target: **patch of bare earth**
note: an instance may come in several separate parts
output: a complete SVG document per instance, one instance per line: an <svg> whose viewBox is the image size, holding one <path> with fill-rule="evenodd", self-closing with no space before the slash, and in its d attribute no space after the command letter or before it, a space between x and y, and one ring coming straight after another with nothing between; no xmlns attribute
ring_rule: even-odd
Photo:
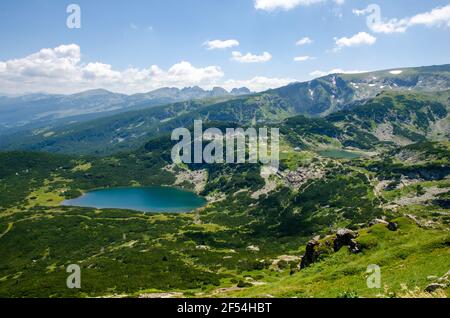
<svg viewBox="0 0 450 318"><path fill-rule="evenodd" d="M394 129L391 123L384 123L379 125L378 125L374 132L373 133L377 139L378 138L381 141L393 142L398 145L404 146L408 145L412 143L410 140L394 135Z"/></svg>
<svg viewBox="0 0 450 318"><path fill-rule="evenodd" d="M199 193L203 191L207 183L208 175L207 170L200 170L192 171L182 167L177 166L173 164L166 167L164 169L175 174L176 180L174 184L176 186L180 186L186 183L192 184L196 193Z"/></svg>
<svg viewBox="0 0 450 318"><path fill-rule="evenodd" d="M399 207L411 205L418 205L423 204L430 201L434 199L439 195L445 193L446 193L450 190L446 188L431 187L425 189L426 193L422 195L418 196L413 196L403 197L396 200L392 202L385 206L386 209L395 209Z"/></svg>
<svg viewBox="0 0 450 318"><path fill-rule="evenodd" d="M263 179L264 179L265 183L264 187L253 193L251 196L254 199L258 199L260 196L265 195L273 191L277 188L278 184L276 178L277 180L277 178L276 174L269 173L269 171L264 170L264 167L263 167L260 174Z"/></svg>
<svg viewBox="0 0 450 318"><path fill-rule="evenodd" d="M325 174L324 170L318 167L311 167L305 168L301 167L294 171L286 171L280 174L283 178L290 186L296 190L300 189L300 187L310 180L323 178L324 174Z"/></svg>

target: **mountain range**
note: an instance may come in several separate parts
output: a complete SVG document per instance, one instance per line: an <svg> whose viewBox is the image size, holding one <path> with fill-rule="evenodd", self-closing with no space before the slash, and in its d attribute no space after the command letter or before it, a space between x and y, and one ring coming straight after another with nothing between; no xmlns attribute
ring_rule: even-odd
<svg viewBox="0 0 450 318"><path fill-rule="evenodd" d="M357 74L333 74L307 82L297 83L260 93L249 94L249 89L233 90L234 94L245 94L237 97L231 97L222 89L217 88L210 91L194 88L181 90L175 89L162 89L146 94L128 96L101 91L92 91L70 96L73 105L78 105L80 100L87 105L85 109L105 108L104 100L110 100L106 107L119 107L120 114L109 113L95 113L102 118L62 124L57 119L55 123L40 126L32 129L28 128L2 138L0 145L1 149L16 150L40 150L65 153L103 154L130 149L144 143L146 139L158 133L164 133L181 126L190 126L195 119L236 123L242 125L279 123L288 118L300 115L325 118L334 113L356 108L369 102L380 94L399 93L409 93L422 94L422 98L448 105L448 91L450 87L450 65L395 69ZM428 134L434 133L448 136L449 126L448 120L438 117L433 118ZM386 134L382 138L399 139L392 136L393 128L388 123L377 130L376 135ZM185 101L161 105L150 105L155 101L167 100L168 96L173 99L189 99ZM408 127L410 137L425 132L415 132L416 128ZM39 101L34 103L45 105L45 98L39 95ZM193 96L199 97L203 93L209 97L205 99L192 99ZM68 103L60 102L58 107L62 107ZM62 101L68 97L54 97ZM353 127L355 120L347 121ZM112 105L128 105L126 108ZM79 142L84 147L76 147ZM143 99L148 101L139 104ZM21 100L29 98L22 96ZM75 119L71 116L65 119Z"/></svg>
<svg viewBox="0 0 450 318"><path fill-rule="evenodd" d="M245 88L234 89L229 92L222 88L216 87L209 91L198 87L189 87L184 89L172 88L163 88L142 94L127 95L115 93L101 89L91 90L70 95L54 95L42 93L11 97L4 96L0 97L0 133L6 133L44 126L56 126L73 122L79 122L127 111L145 108L187 100L229 98L252 93L249 89Z"/></svg>

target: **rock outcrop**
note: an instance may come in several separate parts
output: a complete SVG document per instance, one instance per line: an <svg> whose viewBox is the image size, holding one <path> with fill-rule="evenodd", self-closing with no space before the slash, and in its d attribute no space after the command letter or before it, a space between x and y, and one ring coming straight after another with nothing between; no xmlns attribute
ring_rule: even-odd
<svg viewBox="0 0 450 318"><path fill-rule="evenodd" d="M317 260L320 255L318 248L320 245L319 238L316 237L307 243L305 254L303 256L300 265L300 269L304 269L312 264L317 261Z"/></svg>
<svg viewBox="0 0 450 318"><path fill-rule="evenodd" d="M300 265L300 269L303 269L318 261L319 258L323 255L331 254L334 252L338 252L342 247L347 246L350 252L355 254L361 252L360 245L354 240L358 237L358 233L348 229L339 229L335 235L327 237L320 241L320 236L315 237L307 243L305 252L302 257Z"/></svg>
<svg viewBox="0 0 450 318"><path fill-rule="evenodd" d="M334 241L334 252L338 252L342 247L347 246L351 252L356 254L357 253L361 252L359 244L354 240L358 237L358 234L355 232L351 230L347 229L341 229L336 233L336 237Z"/></svg>
<svg viewBox="0 0 450 318"><path fill-rule="evenodd" d="M435 282L428 285L425 289L425 291L429 293L433 293L439 290L444 290L448 287L450 286L450 269L448 272L441 277L437 279L436 280Z"/></svg>

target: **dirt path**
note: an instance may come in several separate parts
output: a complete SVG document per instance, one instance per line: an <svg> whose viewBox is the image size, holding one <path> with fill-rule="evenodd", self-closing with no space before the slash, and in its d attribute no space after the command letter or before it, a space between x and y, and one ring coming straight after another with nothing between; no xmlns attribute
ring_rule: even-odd
<svg viewBox="0 0 450 318"><path fill-rule="evenodd" d="M6 230L1 234L0 235L0 239L4 237L7 233L11 231L14 225L14 222L10 222L9 224L8 222L8 226Z"/></svg>

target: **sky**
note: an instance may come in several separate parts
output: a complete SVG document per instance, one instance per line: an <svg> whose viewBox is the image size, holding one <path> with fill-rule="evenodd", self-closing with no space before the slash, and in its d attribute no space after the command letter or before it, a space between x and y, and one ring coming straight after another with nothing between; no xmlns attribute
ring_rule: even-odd
<svg viewBox="0 0 450 318"><path fill-rule="evenodd" d="M218 86L228 89L245 86L256 92L279 87L295 81L306 81L331 73L363 72L376 70L450 63L450 1L432 0L164 0L71 0L5 0L0 2L0 93L21 94L39 92L68 94L90 89L104 88L116 92L130 94L150 91L162 87L187 87L196 85L206 89Z"/></svg>

